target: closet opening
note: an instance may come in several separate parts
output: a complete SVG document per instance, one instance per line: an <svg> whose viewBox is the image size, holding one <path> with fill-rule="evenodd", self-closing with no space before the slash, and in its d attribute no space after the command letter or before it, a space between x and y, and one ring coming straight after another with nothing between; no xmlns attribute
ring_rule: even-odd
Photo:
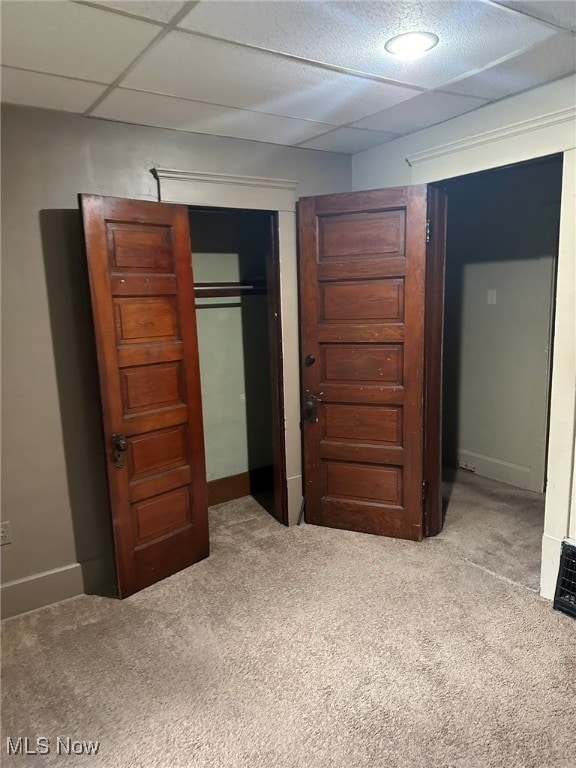
<svg viewBox="0 0 576 768"><path fill-rule="evenodd" d="M202 394L203 419L209 506L251 495L280 522L288 524L283 424L283 378L282 374L277 213L269 211L198 207L189 207L189 215Z"/></svg>

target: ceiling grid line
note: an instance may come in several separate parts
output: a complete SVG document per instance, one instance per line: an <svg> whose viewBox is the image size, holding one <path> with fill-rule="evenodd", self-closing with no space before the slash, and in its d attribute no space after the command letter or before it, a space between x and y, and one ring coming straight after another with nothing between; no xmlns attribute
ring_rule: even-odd
<svg viewBox="0 0 576 768"><path fill-rule="evenodd" d="M425 92L426 89L383 76L346 67L281 51L237 41L206 33L194 31L178 27L175 31L191 36L250 50L292 61L309 66L345 75L409 89L419 93Z"/></svg>
<svg viewBox="0 0 576 768"><path fill-rule="evenodd" d="M97 10L115 14L125 18L138 20L164 28L168 26L171 22L163 22L159 20L111 7L100 4L96 2L89 2L86 0L71 0L77 5L83 6ZM134 2L134 6L138 3Z"/></svg>
<svg viewBox="0 0 576 768"><path fill-rule="evenodd" d="M107 83L101 80L93 80L81 77L77 77L70 75L60 74L56 76L65 80L69 80L91 84L105 86L109 85ZM11 65L5 65L3 64L1 68L31 73L32 74L45 75L46 73L41 70L30 68Z"/></svg>
<svg viewBox="0 0 576 768"><path fill-rule="evenodd" d="M527 52L535 49L546 44L548 40L544 40L534 45L529 45L523 48L504 55L498 59L493 60L483 67L471 70L445 83L441 89L435 89L435 92L454 93L453 91L450 91L450 86L500 65L516 58ZM565 34L568 32L563 30Z"/></svg>
<svg viewBox="0 0 576 768"><path fill-rule="evenodd" d="M505 10L510 13L516 13L548 26L552 29L559 31L563 31L567 28L558 24L540 17L529 12L526 8L530 7L527 1L523 9L513 6L508 5L504 2L500 2L497 0L484 0L488 3L503 10ZM574 0L560 0L561 2L572 3ZM547 0L550 2L554 2L554 0Z"/></svg>
<svg viewBox="0 0 576 768"><path fill-rule="evenodd" d="M113 92L146 54L159 43L176 27L177 23L193 9L201 0L193 0L195 1L185 3L178 13L174 16L170 23L163 25L163 27L156 37L147 45L107 88L83 113L85 116L89 116L109 94ZM91 3L90 7L93 7Z"/></svg>
<svg viewBox="0 0 576 768"><path fill-rule="evenodd" d="M198 99L190 99L185 97L169 95L167 98L188 102L216 106L235 111L244 112L249 112L259 115L269 115L282 118L287 116L278 113L270 112L264 112L251 108L244 107L240 108L214 102L208 102ZM362 131L369 133L378 133L382 132L375 129L366 128L354 125L354 123L336 124L324 123L321 121L310 118L296 118L301 121L314 124L325 125L330 125L335 130L344 127L354 127L355 130ZM120 91L131 91L137 93L142 93L140 89L131 88L127 86L116 86ZM158 96L167 96L159 92L151 91L145 91ZM325 134L332 133L332 129Z"/></svg>

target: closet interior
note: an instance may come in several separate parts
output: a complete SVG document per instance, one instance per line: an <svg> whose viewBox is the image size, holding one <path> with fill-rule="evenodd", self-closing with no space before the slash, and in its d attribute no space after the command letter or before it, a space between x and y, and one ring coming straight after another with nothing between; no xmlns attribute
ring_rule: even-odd
<svg viewBox="0 0 576 768"><path fill-rule="evenodd" d="M209 506L252 494L271 514L281 520L284 516L282 487L283 483L279 444L279 386L281 382L276 334L279 327L275 243L276 216L273 212L229 209L191 208L189 214L198 337Z"/></svg>

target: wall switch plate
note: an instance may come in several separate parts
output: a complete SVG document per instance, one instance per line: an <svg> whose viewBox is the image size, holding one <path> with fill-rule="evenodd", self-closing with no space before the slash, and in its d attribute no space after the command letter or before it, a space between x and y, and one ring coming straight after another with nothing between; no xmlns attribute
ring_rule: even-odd
<svg viewBox="0 0 576 768"><path fill-rule="evenodd" d="M0 545L3 545L12 543L10 521L0 522Z"/></svg>
<svg viewBox="0 0 576 768"><path fill-rule="evenodd" d="M493 288L492 289L488 289L487 296L487 304L490 305L496 305L496 290L497 289Z"/></svg>

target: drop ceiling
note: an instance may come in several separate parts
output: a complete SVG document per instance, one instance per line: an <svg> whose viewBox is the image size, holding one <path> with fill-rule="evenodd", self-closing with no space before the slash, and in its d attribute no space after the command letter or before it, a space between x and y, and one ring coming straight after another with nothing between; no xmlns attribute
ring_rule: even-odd
<svg viewBox="0 0 576 768"><path fill-rule="evenodd" d="M241 0L79 2L11 0L0 4L2 35L2 101L67 111L96 118L343 153L359 152L564 76L576 72L576 3L571 0L438 0L421 1ZM403 62L383 52L384 43L393 35L413 30L434 32L440 39L438 46L417 61Z"/></svg>

